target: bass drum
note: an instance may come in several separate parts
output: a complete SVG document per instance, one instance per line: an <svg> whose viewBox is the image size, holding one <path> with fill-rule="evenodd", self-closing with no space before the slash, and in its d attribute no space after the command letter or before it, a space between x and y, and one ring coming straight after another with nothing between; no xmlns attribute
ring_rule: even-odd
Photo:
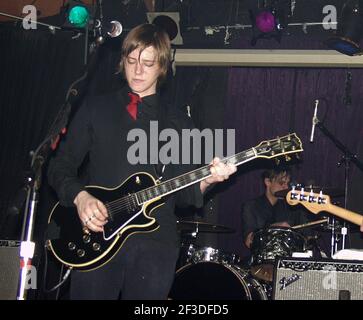
<svg viewBox="0 0 363 320"><path fill-rule="evenodd" d="M264 287L255 279L251 277L247 271L237 266L227 265L211 262L203 262L195 264L188 264L177 270L173 285L168 298L175 300L268 300Z"/></svg>

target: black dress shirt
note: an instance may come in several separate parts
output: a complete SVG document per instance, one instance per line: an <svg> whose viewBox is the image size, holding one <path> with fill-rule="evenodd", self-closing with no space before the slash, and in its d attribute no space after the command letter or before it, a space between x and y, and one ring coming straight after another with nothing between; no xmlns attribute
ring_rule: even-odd
<svg viewBox="0 0 363 320"><path fill-rule="evenodd" d="M67 206L73 206L74 199L79 192L84 190L86 184L112 188L118 186L133 173L140 172L147 172L156 177L156 166L150 163L133 165L128 161L127 154L129 147L136 142L126 140L130 130L137 128L142 129L148 134L150 121L159 119L159 131L163 128L173 128L180 133L183 128L190 130L193 126L190 119L182 113L169 107L161 106L158 94L144 97L138 107L137 120L133 120L126 108L130 100L128 93L130 89L126 86L118 92L103 96L88 98L76 113L71 122L64 140L60 145L56 155L50 162L48 173L48 179L50 184L56 191L61 204ZM200 208L204 203L198 182L190 187L184 189L165 199L165 204L152 213L157 220L161 228L147 235L151 238L162 241L179 243L176 229L176 218L174 214L174 205L185 206L193 205ZM162 179L165 180L195 169L194 165L171 164L166 166ZM88 157L86 181L82 181L79 177L79 168ZM148 150L148 159L149 161L150 150Z"/></svg>
<svg viewBox="0 0 363 320"><path fill-rule="evenodd" d="M246 202L242 209L242 234L244 241L249 233L254 232L260 229L265 228L274 223L281 222L288 222L292 226L305 223L307 222L306 216L296 207L291 207L283 200L278 200L276 204L273 207L265 194L255 199L247 202Z"/></svg>

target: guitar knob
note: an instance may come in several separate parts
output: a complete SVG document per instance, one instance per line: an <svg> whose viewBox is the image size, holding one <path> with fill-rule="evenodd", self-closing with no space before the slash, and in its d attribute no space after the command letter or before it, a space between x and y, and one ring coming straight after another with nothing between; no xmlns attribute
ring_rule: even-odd
<svg viewBox="0 0 363 320"><path fill-rule="evenodd" d="M77 251L77 255L80 257L84 257L85 255L85 250L81 249L78 249Z"/></svg>
<svg viewBox="0 0 363 320"><path fill-rule="evenodd" d="M93 243L93 245L92 246L94 251L98 251L102 248L101 247L99 243Z"/></svg>
<svg viewBox="0 0 363 320"><path fill-rule="evenodd" d="M84 233L83 238L84 243L89 243L91 239L90 235L89 234L85 234Z"/></svg>
<svg viewBox="0 0 363 320"><path fill-rule="evenodd" d="M46 250L51 250L51 244L50 240L46 240L45 245L45 247L48 249Z"/></svg>
<svg viewBox="0 0 363 320"><path fill-rule="evenodd" d="M68 249L72 251L76 249L76 245L72 242L69 242L68 245Z"/></svg>

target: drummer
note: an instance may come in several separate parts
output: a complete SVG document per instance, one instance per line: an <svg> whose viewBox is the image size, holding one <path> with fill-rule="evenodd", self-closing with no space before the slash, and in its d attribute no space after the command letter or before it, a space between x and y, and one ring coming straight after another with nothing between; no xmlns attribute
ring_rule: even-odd
<svg viewBox="0 0 363 320"><path fill-rule="evenodd" d="M265 170L262 174L262 178L265 188L264 194L257 198L249 201L244 204L242 210L242 233L244 244L249 248L251 248L254 232L258 230L269 226L280 227L290 227L294 225L302 224L307 222L307 218L303 211L301 211L295 207L290 207L284 200L276 198L275 193L282 190L288 189L291 178L291 171L285 166L278 166L271 169Z"/></svg>

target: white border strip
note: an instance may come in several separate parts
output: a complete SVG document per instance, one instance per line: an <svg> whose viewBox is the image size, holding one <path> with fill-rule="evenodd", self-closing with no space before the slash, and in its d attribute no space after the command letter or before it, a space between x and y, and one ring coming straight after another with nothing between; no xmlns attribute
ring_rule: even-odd
<svg viewBox="0 0 363 320"><path fill-rule="evenodd" d="M177 66L243 66L266 67L319 67L336 68L340 67L347 68L363 68L363 56L357 56L351 57L332 50L263 50L235 49L176 49L175 60Z"/></svg>

